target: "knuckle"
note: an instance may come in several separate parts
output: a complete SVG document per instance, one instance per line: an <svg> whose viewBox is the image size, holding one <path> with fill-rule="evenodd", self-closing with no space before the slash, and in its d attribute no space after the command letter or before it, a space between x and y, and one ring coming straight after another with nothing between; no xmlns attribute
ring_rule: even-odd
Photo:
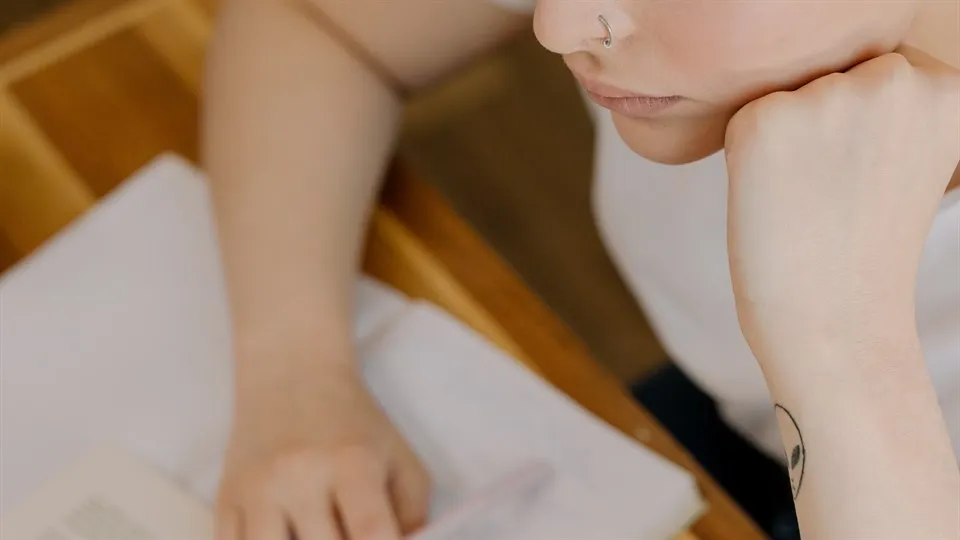
<svg viewBox="0 0 960 540"><path fill-rule="evenodd" d="M322 461L321 454L316 450L305 444L298 443L289 446L274 454L268 463L268 468L272 477L286 477L291 474L296 475L304 471L315 467L317 463Z"/></svg>
<svg viewBox="0 0 960 540"><path fill-rule="evenodd" d="M367 445L361 444L352 444L341 447L334 453L334 462L338 469L351 470L378 470L384 467L381 453Z"/></svg>
<svg viewBox="0 0 960 540"><path fill-rule="evenodd" d="M352 521L348 526L351 536L349 538L359 540L373 540L388 537L392 527L387 516L375 512L365 511L354 516Z"/></svg>
<svg viewBox="0 0 960 540"><path fill-rule="evenodd" d="M267 503L271 503L278 500L278 496L283 490L283 486L279 483L276 475L271 474L269 470L263 470L251 475L246 481L239 492L238 497L245 506L259 506Z"/></svg>
<svg viewBox="0 0 960 540"><path fill-rule="evenodd" d="M808 87L812 90L826 94L848 93L855 91L856 85L854 78L845 73L834 72L825 75L809 83Z"/></svg>
<svg viewBox="0 0 960 540"><path fill-rule="evenodd" d="M763 98L753 102L756 113L761 114L768 113L771 111L779 111L787 109L792 105L795 100L793 93L788 91L777 91L769 94Z"/></svg>
<svg viewBox="0 0 960 540"><path fill-rule="evenodd" d="M315 467L323 461L323 453L312 446L303 443L293 445L282 452L278 457L278 466L284 470L296 470L309 469Z"/></svg>
<svg viewBox="0 0 960 540"><path fill-rule="evenodd" d="M793 107L792 98L788 92L776 92L744 105L734 116L729 123L727 131L728 140L732 142L741 137L747 137L767 131L781 121L783 117L790 114Z"/></svg>
<svg viewBox="0 0 960 540"><path fill-rule="evenodd" d="M230 476L225 476L218 487L216 495L214 509L227 508L233 505L237 498L238 490L238 483L234 477Z"/></svg>
<svg viewBox="0 0 960 540"><path fill-rule="evenodd" d="M218 516L226 516L231 515L235 512L237 507L238 507L236 493L232 492L228 494L222 492L218 494L213 506L213 513Z"/></svg>
<svg viewBox="0 0 960 540"><path fill-rule="evenodd" d="M234 470L223 480L219 489L215 503L215 509L227 511L231 508L242 508L257 500L259 494L265 484L265 477L261 471L255 468L245 468L247 469Z"/></svg>
<svg viewBox="0 0 960 540"><path fill-rule="evenodd" d="M283 451L266 458L249 469L237 483L233 497L243 501L248 504L276 503L286 499L291 490L296 490L298 484L308 481L313 482L322 481L322 470L306 452L297 452Z"/></svg>
<svg viewBox="0 0 960 540"><path fill-rule="evenodd" d="M910 62L904 55L897 52L892 52L879 57L877 60L887 71L891 75L898 77L900 77L911 74L914 70L913 66Z"/></svg>
<svg viewBox="0 0 960 540"><path fill-rule="evenodd" d="M757 107L753 112L753 117L751 121L755 136L754 143L763 144L784 138L788 134L783 128L790 126L795 129L803 125L804 115L803 116L804 105L798 96L788 92L779 92L758 103Z"/></svg>
<svg viewBox="0 0 960 540"><path fill-rule="evenodd" d="M783 91L771 94L764 99L757 102L757 106L754 113L758 127L763 128L778 126L783 120L788 118L795 113L797 106L797 99L795 95L789 92Z"/></svg>
<svg viewBox="0 0 960 540"><path fill-rule="evenodd" d="M408 509L415 517L419 517L428 508L432 490L432 484L426 476L416 475L410 475L406 480L405 485L398 488L398 497L403 497L404 508Z"/></svg>
<svg viewBox="0 0 960 540"><path fill-rule="evenodd" d="M855 102L860 104L865 97L864 89L855 78L843 73L831 73L811 83L810 87L812 91L814 100L826 111L835 114L843 112Z"/></svg>
<svg viewBox="0 0 960 540"><path fill-rule="evenodd" d="M881 72L883 79L881 82L882 88L889 90L888 94L899 95L899 93L912 88L917 78L917 71L907 58L898 53L891 53L877 59L882 68Z"/></svg>
<svg viewBox="0 0 960 540"><path fill-rule="evenodd" d="M292 487L284 494L284 505L290 512L294 516L310 516L328 507L330 503L330 497L328 489L321 484L313 483L306 481L302 481Z"/></svg>
<svg viewBox="0 0 960 540"><path fill-rule="evenodd" d="M270 476L271 487L279 496L288 497L290 493L299 493L310 490L317 486L329 483L330 479L330 460L324 452L316 449L304 447L299 447L290 450L274 462L272 472Z"/></svg>
<svg viewBox="0 0 960 540"><path fill-rule="evenodd" d="M324 452L308 445L294 445L263 456L231 472L224 479L217 494L216 507L225 509L234 508L267 508L279 506L287 506L303 500L305 505L329 489L331 480L329 461Z"/></svg>

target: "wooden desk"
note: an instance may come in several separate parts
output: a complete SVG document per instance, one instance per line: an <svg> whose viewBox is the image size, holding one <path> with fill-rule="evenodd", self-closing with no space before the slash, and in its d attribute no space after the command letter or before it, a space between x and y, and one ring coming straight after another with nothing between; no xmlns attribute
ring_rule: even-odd
<svg viewBox="0 0 960 540"><path fill-rule="evenodd" d="M0 264L7 264L26 254L161 151L173 150L191 159L196 159L197 94L202 53L210 31L210 4L204 0L79 0L46 18L0 39ZM588 355L583 345L430 188L399 164L392 171L380 207L373 218L365 263L367 271L409 293L436 302L478 330L604 420L696 474L710 510L684 537L705 540L752 540L763 536L698 465L645 410L638 406Z"/></svg>

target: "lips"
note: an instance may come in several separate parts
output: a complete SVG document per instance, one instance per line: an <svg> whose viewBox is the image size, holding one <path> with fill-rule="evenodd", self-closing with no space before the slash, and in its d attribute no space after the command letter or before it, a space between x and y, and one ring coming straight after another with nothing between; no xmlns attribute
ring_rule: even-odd
<svg viewBox="0 0 960 540"><path fill-rule="evenodd" d="M658 115L683 100L682 96L656 96L634 93L575 75L577 79L592 101L605 108L631 118L648 118Z"/></svg>
<svg viewBox="0 0 960 540"><path fill-rule="evenodd" d="M660 97L639 96L623 97L610 97L598 95L587 90L588 96L597 104L612 111L631 118L650 118L668 109L682 100L680 96Z"/></svg>

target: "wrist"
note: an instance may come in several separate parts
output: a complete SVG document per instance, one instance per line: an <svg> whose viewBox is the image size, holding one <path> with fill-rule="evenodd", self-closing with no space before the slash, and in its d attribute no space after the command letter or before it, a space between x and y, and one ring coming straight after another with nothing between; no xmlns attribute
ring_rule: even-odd
<svg viewBox="0 0 960 540"><path fill-rule="evenodd" d="M812 339L787 347L777 344L778 351L767 355L760 363L771 395L775 401L817 407L827 407L841 403L898 402L902 396L930 384L919 341L916 337L893 335L868 341L840 340L829 338Z"/></svg>
<svg viewBox="0 0 960 540"><path fill-rule="evenodd" d="M804 372L826 373L843 371L862 372L889 369L891 365L900 366L922 360L913 307L890 307L852 311L833 316L801 311L773 313L757 313L752 316L758 322L752 323L747 319L744 324L744 334L758 362L766 373L773 375L786 372L800 375Z"/></svg>
<svg viewBox="0 0 960 540"><path fill-rule="evenodd" d="M238 390L300 377L322 376L328 372L355 369L352 328L337 318L324 320L300 318L297 322L271 324L238 329L234 338L234 352Z"/></svg>

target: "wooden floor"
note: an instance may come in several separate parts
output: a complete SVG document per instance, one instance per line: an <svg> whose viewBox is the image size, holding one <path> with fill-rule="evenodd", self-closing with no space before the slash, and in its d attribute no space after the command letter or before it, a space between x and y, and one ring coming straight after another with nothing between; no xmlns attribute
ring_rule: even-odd
<svg viewBox="0 0 960 540"><path fill-rule="evenodd" d="M412 101L400 149L407 157L585 342L595 357L626 382L662 363L663 353L603 250L590 215L589 194L593 131L578 94L559 59L543 51L529 34ZM0 35L0 271L10 266L94 203L163 148L196 160L197 96L199 67L212 13L208 0L76 0L36 23ZM0 4L0 26L29 15L27 3L46 4L49 0L18 0L16 10ZM75 32L78 21L87 21Z"/></svg>

